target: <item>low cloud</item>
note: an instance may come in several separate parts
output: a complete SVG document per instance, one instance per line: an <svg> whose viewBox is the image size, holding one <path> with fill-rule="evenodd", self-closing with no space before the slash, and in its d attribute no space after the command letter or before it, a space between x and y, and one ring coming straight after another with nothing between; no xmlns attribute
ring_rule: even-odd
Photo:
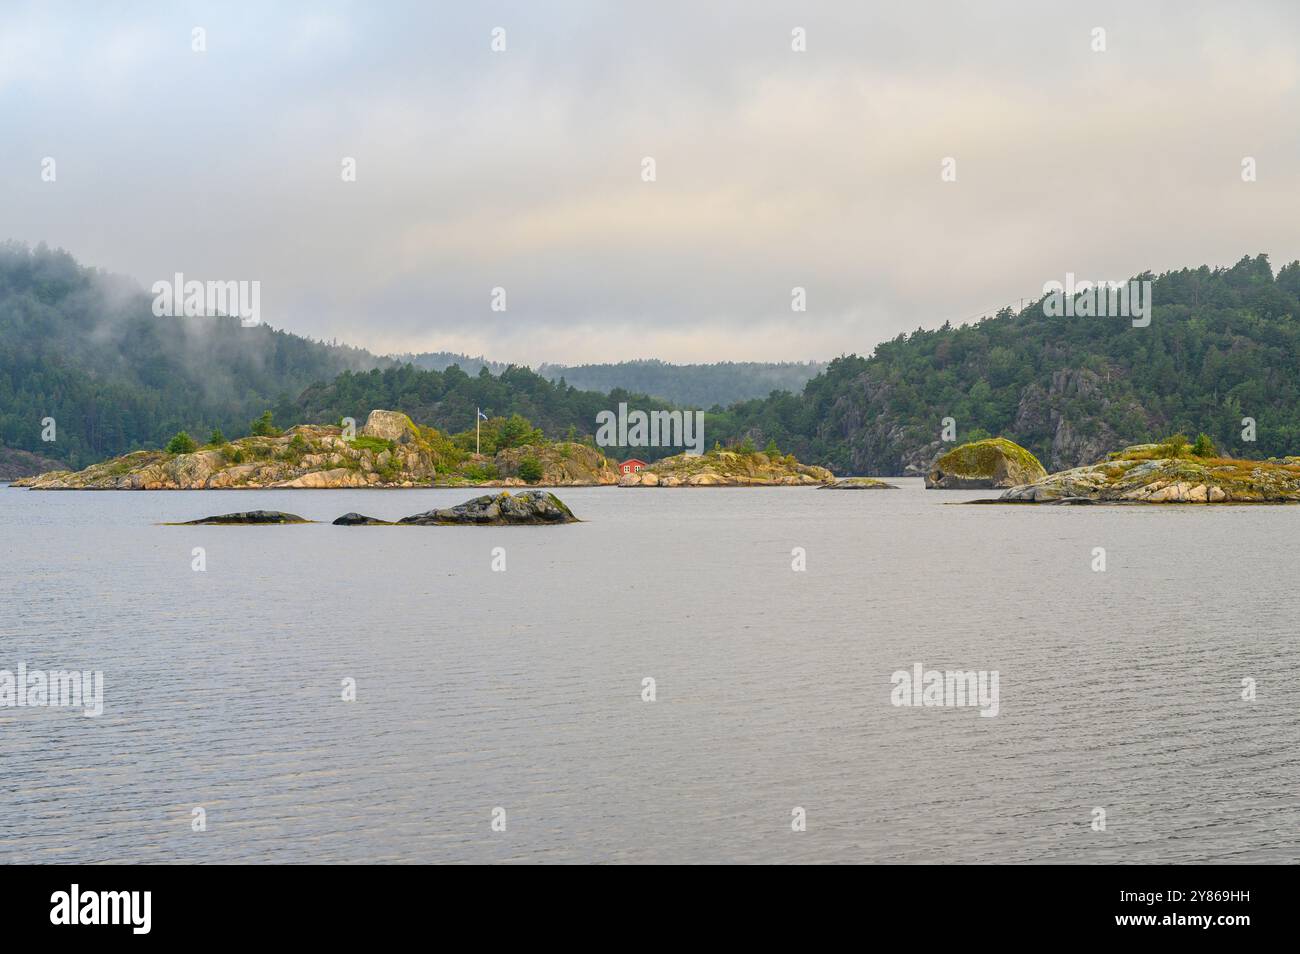
<svg viewBox="0 0 1300 954"><path fill-rule="evenodd" d="M840 5L664 3L637 9L591 4L320 4L298 9L222 4L98 11L69 3L6 6L0 40L0 103L8 125L0 175L6 237L65 246L83 261L130 275L145 286L179 271L196 278L261 280L264 318L273 325L384 350L462 350L514 361L802 359L866 350L900 332L962 319L1040 293L1043 282L1069 272L1114 278L1268 251L1276 264L1300 256L1300 148L1286 120L1300 107L1297 13L1289 4L1258 4L1228 16L1209 3L1045 9L1035 4L928 5L885 11ZM791 287L807 288L808 312L790 312ZM42 156L57 158L57 183L39 181ZM1257 158L1258 182L1241 182L1242 157ZM790 51L790 30L807 29L808 52ZM490 30L506 27L507 52L490 51ZM507 289L508 311L490 311L491 289ZM655 157L657 181L641 181L641 157ZM342 158L356 158L357 182L340 180ZM940 181L940 161L956 158L957 181ZM206 29L207 52L190 50L193 27ZM1089 48L1096 26L1106 29L1106 52Z"/></svg>

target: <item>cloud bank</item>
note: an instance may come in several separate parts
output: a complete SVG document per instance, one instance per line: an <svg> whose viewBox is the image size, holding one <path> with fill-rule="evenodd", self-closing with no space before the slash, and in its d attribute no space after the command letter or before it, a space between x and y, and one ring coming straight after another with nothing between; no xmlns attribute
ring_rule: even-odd
<svg viewBox="0 0 1300 954"><path fill-rule="evenodd" d="M1112 279L1266 251L1277 265L1300 256L1300 149L1292 118L1300 113L1300 11L1289 3L1255 4L1229 11L1208 3L1049 5L1031 3L825 4L755 2L612 4L580 3L87 4L6 4L0 15L0 237L46 242L147 285L178 272L204 280L260 280L263 318L275 326L384 351L455 350L529 363L658 357L677 361L810 359L870 350L878 341L1036 296L1067 273ZM791 312L792 287L806 288L807 312ZM494 287L507 289L507 311L490 309ZM1242 158L1255 159L1258 181L1242 182ZM57 161L56 181L40 177L45 156ZM956 181L941 181L944 158L955 158ZM806 52L791 50L793 29L806 31ZM344 158L356 159L356 182L342 180ZM654 157L656 181L642 181L643 158ZM491 49L496 27L505 30L506 50ZM204 30L205 52L192 50L195 27ZM1096 27L1105 29L1105 52L1094 51Z"/></svg>

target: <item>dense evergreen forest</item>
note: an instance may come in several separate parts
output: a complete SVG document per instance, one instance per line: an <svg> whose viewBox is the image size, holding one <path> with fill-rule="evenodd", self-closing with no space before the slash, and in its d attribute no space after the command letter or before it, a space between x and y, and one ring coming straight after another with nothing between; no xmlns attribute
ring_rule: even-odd
<svg viewBox="0 0 1300 954"><path fill-rule="evenodd" d="M775 440L782 449L841 472L899 474L909 465L924 467L937 451L943 417L953 417L960 438L1005 435L1034 451L1050 470L1090 463L1123 445L1153 440L1173 432L1207 433L1224 452L1250 457L1300 453L1300 263L1292 262L1274 275L1266 255L1260 254L1225 268L1202 267L1136 277L1152 281L1153 315L1149 327L1135 327L1124 317L1046 317L1040 301L1015 314L1008 310L977 324L916 331L879 345L868 359L853 355L838 358L800 393L742 403L709 418L709 438ZM1256 422L1256 441L1242 440L1247 416Z"/></svg>
<svg viewBox="0 0 1300 954"><path fill-rule="evenodd" d="M344 371L391 363L358 349L332 346L263 326L244 328L236 318L158 318L152 314L152 298L132 282L80 266L67 252L0 243L0 445L36 452L77 467L144 446L160 446L181 428L206 435L215 426L230 434L246 434L249 420L277 402L284 406L312 382L330 379ZM43 419L54 418L54 442L42 441Z"/></svg>
<svg viewBox="0 0 1300 954"><path fill-rule="evenodd" d="M1249 457L1300 453L1300 262L1274 272L1262 253L1225 268L1199 267L1136 278L1151 281L1154 310L1149 327L1133 327L1128 318L1047 317L1041 302L970 325L917 331L880 344L869 357L842 355L798 390L780 390L707 414L705 441L770 446L843 473L898 474L924 468L939 450L944 418L953 418L959 440L1002 434L1030 448L1052 470L1094 461L1113 449L1179 432L1208 434L1223 452ZM473 430L476 407L495 418L525 417L552 439L592 437L597 413L625 402L643 410L667 408L668 402L635 394L640 372L666 374L675 366L646 361L599 367L627 369L629 376L608 389L584 390L562 375L554 380L526 368L480 362L475 374L454 366L429 371L358 349L325 344L264 326L244 329L234 318L155 318L147 295L132 283L80 266L65 252L0 244L0 443L78 466L141 447L160 447L180 429L202 436L219 427L228 438L248 433L251 421L270 408L277 424L326 423L381 407L405 411L420 423L451 432ZM57 441L41 441L44 418L56 419ZM1254 419L1256 441L1243 439L1244 418ZM635 455L653 460L671 449L643 449ZM744 370L744 363L699 367Z"/></svg>

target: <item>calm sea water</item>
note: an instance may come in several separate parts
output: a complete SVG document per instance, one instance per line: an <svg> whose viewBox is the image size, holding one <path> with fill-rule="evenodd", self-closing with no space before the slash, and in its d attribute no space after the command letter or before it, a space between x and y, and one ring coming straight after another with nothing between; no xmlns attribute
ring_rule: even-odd
<svg viewBox="0 0 1300 954"><path fill-rule="evenodd" d="M0 668L103 670L106 711L95 719L64 709L0 708L0 862L1294 862L1300 859L1300 600L1295 569L1300 507L1033 508L948 506L988 493L926 491L914 480L898 491L565 489L559 493L586 523L554 528L172 527L157 523L262 507L328 521L350 509L390 519L467 499L467 491L30 492L0 487ZM973 709L892 707L890 674L919 662L930 668L999 671L1000 714L990 719ZM193 547L206 549L206 573L191 570ZM806 550L807 571L791 571L792 548ZM194 807L206 809L207 831L190 830ZM806 810L807 831L791 831L793 807ZM1093 572L1093 547L1106 548L1107 571ZM357 701L341 701L343 679L356 679ZM656 680L656 702L641 701L643 678ZM1257 699L1242 701L1242 678L1256 679ZM506 572L492 572L494 547L505 548ZM1093 809L1106 809L1106 831L1092 831ZM505 808L506 831L491 830L495 807Z"/></svg>

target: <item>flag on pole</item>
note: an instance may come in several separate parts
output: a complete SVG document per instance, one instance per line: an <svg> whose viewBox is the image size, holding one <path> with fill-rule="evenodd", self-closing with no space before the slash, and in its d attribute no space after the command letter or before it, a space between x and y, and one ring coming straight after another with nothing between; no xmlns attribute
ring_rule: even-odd
<svg viewBox="0 0 1300 954"><path fill-rule="evenodd" d="M485 421L489 418L481 410L479 407L477 410L479 420L480 419Z"/></svg>

